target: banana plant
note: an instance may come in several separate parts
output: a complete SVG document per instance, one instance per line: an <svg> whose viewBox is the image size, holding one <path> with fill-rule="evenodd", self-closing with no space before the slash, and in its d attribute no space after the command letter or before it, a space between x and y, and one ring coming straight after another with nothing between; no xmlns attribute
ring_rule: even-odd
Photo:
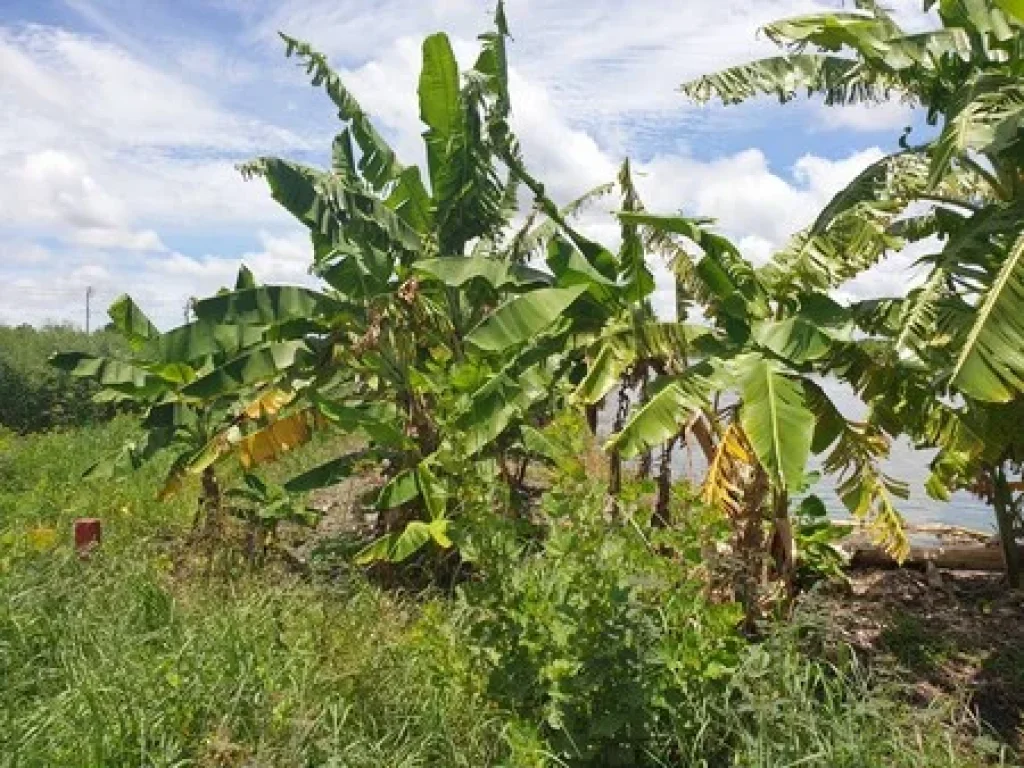
<svg viewBox="0 0 1024 768"><path fill-rule="evenodd" d="M928 492L943 498L954 488L983 488L995 507L1010 583L1020 584L1020 556L1015 542L1021 531L1020 506L1011 494L1020 454L1014 437L1000 429L1002 420L1017 416L1024 391L1024 226L1024 77L1024 20L1015 4L990 0L945 0L923 4L936 9L942 26L928 32L907 34L874 1L861 0L854 11L821 13L775 22L764 31L787 50L784 55L734 67L685 84L682 90L701 101L716 97L729 104L763 93L788 101L801 89L822 94L829 105L884 100L897 96L922 108L939 133L932 139L914 146L904 137L900 151L875 162L829 203L808 229L771 265L773 279L832 288L913 240L931 247L919 263L926 268L925 282L905 296L865 304L856 313L863 332L873 336L873 360L851 350L836 360L834 370L855 385L872 406L872 419L939 451Z"/></svg>
<svg viewBox="0 0 1024 768"><path fill-rule="evenodd" d="M177 492L188 475L201 476L201 494L195 520L196 528L205 514L207 527L217 524L223 493L214 467L220 462L234 457L247 469L272 459L309 439L314 416L310 411L291 407L301 383L289 380L289 371L315 357L316 339L280 339L282 328L299 319L316 316L326 297L316 292L298 287L257 286L250 271L242 266L235 289L194 304L196 320L162 333L128 295L118 298L109 309L113 327L126 338L132 354L124 359L69 353L52 356L51 363L77 377L91 378L101 386L98 399L130 402L142 410L143 435L86 470L86 478L118 477L130 472L162 453L170 452L174 458L158 495L162 500Z"/></svg>
<svg viewBox="0 0 1024 768"><path fill-rule="evenodd" d="M649 400L631 411L621 429L608 440L607 449L632 458L653 447L693 435L704 451L709 465L702 489L705 500L721 507L734 520L738 547L756 559L764 548L772 553L775 571L790 586L795 565L790 507L793 496L805 490L810 479L806 470L811 454L822 455L824 471L837 477L840 495L851 513L866 523L877 539L899 558L908 550L902 519L893 506L892 495L905 495L905 487L882 473L877 464L888 453L889 441L880 430L845 419L816 380L829 357L853 341L855 324L852 312L823 293L795 286L784 292L747 261L730 241L710 230L706 221L623 210L618 219L638 227L642 235L674 247L680 289L699 305L710 326L669 355L656 355L658 375L651 381ZM744 598L750 610L756 586L762 579L752 565ZM600 368L595 365L580 394L586 395ZM762 532L767 521L772 529L767 547Z"/></svg>
<svg viewBox="0 0 1024 768"><path fill-rule="evenodd" d="M504 465L507 453L520 442L517 429L550 404L552 391L573 358L562 354L567 335L584 329L566 316L570 307L587 302L588 286L525 265L529 256L558 236L576 210L606 191L598 187L564 208L535 207L516 231L512 228L525 169L507 119L510 111L505 43L508 33L503 6L498 3L493 30L483 35L480 54L472 68L461 74L447 36L438 33L425 39L418 93L427 161L425 170L403 163L323 56L307 44L283 35L288 56L295 56L334 103L343 126L334 141L330 169L315 168L279 158L263 157L241 166L244 176L264 178L274 198L310 230L314 273L326 283L333 310L280 326L281 339L312 333L327 352L293 367L292 374L309 381L300 398L325 421L343 430L362 432L373 450L388 454L389 478L376 499L383 523L380 541L364 553L364 560L405 558L428 541L448 548L446 525L452 506L448 486L459 460ZM339 475L328 467L321 475L336 481Z"/></svg>
<svg viewBox="0 0 1024 768"><path fill-rule="evenodd" d="M229 489L226 494L231 514L243 521L246 527L246 557L251 565L261 565L265 560L267 555L277 544L278 531L281 523L306 526L313 525L317 519L316 513L308 509L304 503L282 486L268 482L255 473L247 472L238 486Z"/></svg>

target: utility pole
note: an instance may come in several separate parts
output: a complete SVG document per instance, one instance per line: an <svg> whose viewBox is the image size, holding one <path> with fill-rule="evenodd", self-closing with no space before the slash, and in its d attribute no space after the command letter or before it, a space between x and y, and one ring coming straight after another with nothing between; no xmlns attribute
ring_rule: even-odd
<svg viewBox="0 0 1024 768"><path fill-rule="evenodd" d="M90 332L91 308L91 299L94 293L92 286L87 286L86 291L86 306L85 329L87 336Z"/></svg>

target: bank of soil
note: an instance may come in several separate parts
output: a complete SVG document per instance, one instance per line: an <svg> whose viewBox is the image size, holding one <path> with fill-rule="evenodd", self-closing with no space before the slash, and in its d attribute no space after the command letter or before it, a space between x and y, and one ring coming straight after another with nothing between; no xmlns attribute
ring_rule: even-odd
<svg viewBox="0 0 1024 768"><path fill-rule="evenodd" d="M848 586L832 585L804 597L797 612L823 626L827 643L846 643L859 651L879 677L903 684L913 704L926 707L944 698L961 697L965 705L1000 740L1020 751L1024 744L1024 591L1007 589L997 574L974 572L894 570L850 571Z"/></svg>

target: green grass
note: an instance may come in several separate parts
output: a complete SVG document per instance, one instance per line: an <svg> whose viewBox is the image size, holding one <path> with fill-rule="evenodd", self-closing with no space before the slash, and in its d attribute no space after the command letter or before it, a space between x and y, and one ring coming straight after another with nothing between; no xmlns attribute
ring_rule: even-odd
<svg viewBox="0 0 1024 768"><path fill-rule="evenodd" d="M279 577L180 592L155 563L64 557L5 579L0 612L0 710L5 721L0 746L6 764L47 766L210 765L304 766L334 763L348 766L491 765L500 742L499 721L488 715L467 682L431 664L447 641L441 633L431 637L419 612L369 589L318 589Z"/></svg>
<svg viewBox="0 0 1024 768"><path fill-rule="evenodd" d="M108 425L28 437L0 436L0 766L336 766L340 767L555 766L546 756L541 723L527 722L487 701L484 681L466 654L465 615L458 602L439 596L413 599L388 593L355 576L333 581L306 581L279 571L204 579L197 569L175 570L173 562L193 512L188 494L166 505L152 500L164 467L154 466L123 483L82 483L80 471L133 431L130 420L116 419ZM740 668L720 694L678 702L677 732L698 735L647 756L645 766L858 766L974 766L990 763L952 724L961 714L954 707L914 711L871 681L870 674L854 665L835 666L808 659L784 636L745 652ZM83 562L70 549L72 519L86 514L103 518L105 540L100 550ZM305 458L293 457L275 472L287 474L327 458L333 447L321 442Z"/></svg>

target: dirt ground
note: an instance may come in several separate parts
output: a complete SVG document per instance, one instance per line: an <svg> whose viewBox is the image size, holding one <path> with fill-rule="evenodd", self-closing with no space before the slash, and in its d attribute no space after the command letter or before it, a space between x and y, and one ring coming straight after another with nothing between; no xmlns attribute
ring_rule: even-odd
<svg viewBox="0 0 1024 768"><path fill-rule="evenodd" d="M851 571L849 586L832 586L807 596L798 609L824 625L827 639L844 642L859 650L877 672L905 684L913 703L925 707L941 696L960 696L982 722L1017 750L1024 746L1024 591L1007 590L999 576L990 573L933 571L929 576L921 571L905 570Z"/></svg>

